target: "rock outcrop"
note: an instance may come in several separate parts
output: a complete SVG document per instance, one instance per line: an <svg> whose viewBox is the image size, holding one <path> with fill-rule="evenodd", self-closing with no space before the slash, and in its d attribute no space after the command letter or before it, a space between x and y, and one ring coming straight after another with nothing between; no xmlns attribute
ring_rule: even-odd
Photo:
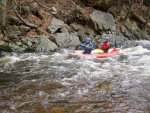
<svg viewBox="0 0 150 113"><path fill-rule="evenodd" d="M111 31L115 31L116 30L115 25L115 20L113 16L111 14L96 10L94 10L93 13L90 14L91 22L92 25L95 30L99 32L108 30Z"/></svg>
<svg viewBox="0 0 150 113"><path fill-rule="evenodd" d="M54 42L50 41L48 37L45 37L43 36L39 38L38 41L36 48L36 51L39 52L48 52L56 50L57 48L56 44Z"/></svg>
<svg viewBox="0 0 150 113"><path fill-rule="evenodd" d="M48 28L48 31L53 34L54 33L61 29L62 29L65 24L64 22L55 18L53 18L51 23L50 24Z"/></svg>

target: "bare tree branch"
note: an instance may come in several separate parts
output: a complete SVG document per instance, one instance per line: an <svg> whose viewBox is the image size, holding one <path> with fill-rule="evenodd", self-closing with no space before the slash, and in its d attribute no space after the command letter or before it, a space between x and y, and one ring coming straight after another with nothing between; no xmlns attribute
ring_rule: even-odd
<svg viewBox="0 0 150 113"><path fill-rule="evenodd" d="M36 28L40 26L41 25L38 25L26 22L17 11L15 7L15 12L18 18L27 26L32 28Z"/></svg>

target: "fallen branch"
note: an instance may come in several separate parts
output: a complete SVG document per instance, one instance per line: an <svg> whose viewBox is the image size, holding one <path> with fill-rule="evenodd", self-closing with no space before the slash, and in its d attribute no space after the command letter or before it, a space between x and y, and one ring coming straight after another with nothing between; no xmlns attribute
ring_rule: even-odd
<svg viewBox="0 0 150 113"><path fill-rule="evenodd" d="M36 28L41 26L42 25L38 25L26 22L17 11L16 8L14 9L17 16L25 25L32 28Z"/></svg>
<svg viewBox="0 0 150 113"><path fill-rule="evenodd" d="M142 17L136 13L132 11L131 14L140 22L144 24L146 24L146 20ZM150 28L150 23L148 23L148 28Z"/></svg>

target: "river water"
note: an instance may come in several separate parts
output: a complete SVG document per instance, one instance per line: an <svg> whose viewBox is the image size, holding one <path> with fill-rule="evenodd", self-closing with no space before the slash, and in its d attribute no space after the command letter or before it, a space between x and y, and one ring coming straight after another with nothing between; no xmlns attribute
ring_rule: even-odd
<svg viewBox="0 0 150 113"><path fill-rule="evenodd" d="M121 50L120 54L115 57L106 59L102 59L84 58L78 59L73 56L68 50L63 50L58 52L52 53L21 53L23 54L10 53L0 58L0 113L149 113L150 111L150 51L146 49L141 46L129 48L127 49Z"/></svg>

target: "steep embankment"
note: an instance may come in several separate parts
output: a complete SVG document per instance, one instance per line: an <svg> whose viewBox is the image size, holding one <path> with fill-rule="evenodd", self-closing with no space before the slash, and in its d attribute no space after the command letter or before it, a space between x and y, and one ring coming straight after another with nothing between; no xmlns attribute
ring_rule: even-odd
<svg viewBox="0 0 150 113"><path fill-rule="evenodd" d="M50 0L41 1L43 0L35 0L27 1L29 0L20 1L18 0L17 3L8 3L8 7L11 6L8 10L8 15L7 20L8 24L5 31L4 35L1 35L0 47L0 51L14 51L18 52L27 51L44 51L44 52L56 50L61 47L75 49L80 42L84 41L87 36L91 37L96 48L100 44L105 36L109 36L111 38L111 42L112 46L123 47L127 47L130 45L128 40L149 39L149 34L146 32L143 33L141 25L144 25L138 21L132 14L124 21L123 18L126 14L126 10L129 4L128 2L123 5L123 8L118 16L116 16L116 2L107 0L108 1L98 0L93 1L89 0L74 0L76 1L68 0L56 0L58 1L53 0L49 1ZM139 12L139 3L135 3L133 8L137 15ZM147 7L143 5L143 9L144 13L142 14L146 15ZM16 8L17 6L16 10L11 10Z"/></svg>

